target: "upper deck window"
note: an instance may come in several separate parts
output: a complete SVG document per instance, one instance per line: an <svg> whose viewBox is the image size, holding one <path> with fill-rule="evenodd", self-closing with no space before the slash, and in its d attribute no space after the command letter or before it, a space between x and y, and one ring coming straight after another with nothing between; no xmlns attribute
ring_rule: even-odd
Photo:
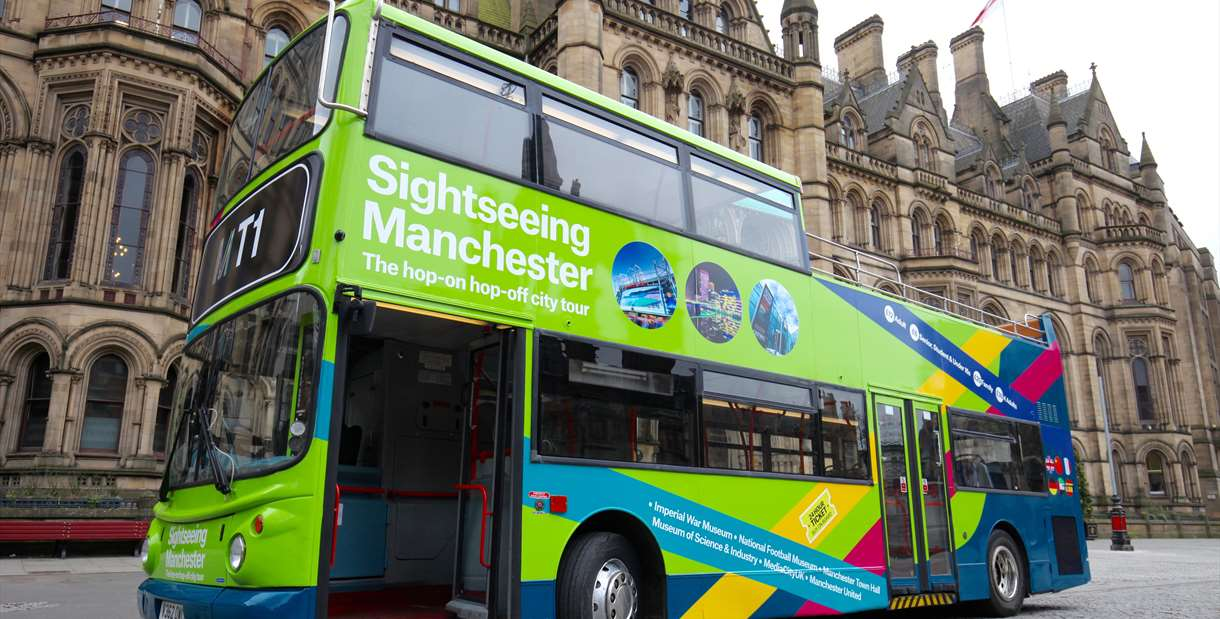
<svg viewBox="0 0 1220 619"><path fill-rule="evenodd" d="M607 121L551 98L544 98L541 128L542 184L577 197L603 204L613 209L672 226L681 226L684 220L681 173L677 165L677 150L672 146Z"/></svg>
<svg viewBox="0 0 1220 619"><path fill-rule="evenodd" d="M217 210L252 179L274 162L320 133L330 117L330 110L317 104L318 87L325 31L323 27L315 27L297 41L265 70L261 78L248 92L235 117L220 174ZM347 18L339 14L334 21L331 36L331 56L327 67L326 88L329 97L334 98L348 27Z"/></svg>
<svg viewBox="0 0 1220 619"><path fill-rule="evenodd" d="M713 240L791 265L801 265L801 256L797 236L798 222L792 194L697 157L692 157L692 184L696 232Z"/></svg>
<svg viewBox="0 0 1220 619"><path fill-rule="evenodd" d="M520 178L529 178L530 114L524 109L525 91L523 86L436 53L426 48L395 37L390 44L390 58L382 61L373 99L369 123L372 133L384 136Z"/></svg>

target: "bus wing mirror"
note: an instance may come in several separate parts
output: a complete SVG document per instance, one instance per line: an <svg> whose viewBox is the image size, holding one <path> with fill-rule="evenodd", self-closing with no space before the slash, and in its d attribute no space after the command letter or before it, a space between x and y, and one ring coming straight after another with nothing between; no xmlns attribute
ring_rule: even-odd
<svg viewBox="0 0 1220 619"><path fill-rule="evenodd" d="M362 298L360 287L347 284L340 284L336 291L333 310L340 320L340 326L345 326L350 335L366 336L371 334L374 326L376 310L376 302ZM353 293L348 297L346 293Z"/></svg>

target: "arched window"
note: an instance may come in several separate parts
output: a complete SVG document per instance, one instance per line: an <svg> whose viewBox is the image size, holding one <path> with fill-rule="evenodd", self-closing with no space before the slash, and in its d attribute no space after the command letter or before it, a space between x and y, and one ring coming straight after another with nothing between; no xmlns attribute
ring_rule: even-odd
<svg viewBox="0 0 1220 619"><path fill-rule="evenodd" d="M196 209L200 187L196 174L189 170L185 177L179 211L179 218L175 250L175 258L172 285L173 292L182 297L186 297L189 284L189 277L192 248L194 242Z"/></svg>
<svg viewBox="0 0 1220 619"><path fill-rule="evenodd" d="M979 239L975 235L971 235L969 242L970 256L973 262L978 263L979 259Z"/></svg>
<svg viewBox="0 0 1220 619"><path fill-rule="evenodd" d="M166 450L170 417L178 375L177 363L173 363L167 372L166 381L162 386L158 397L157 410L153 438L153 452L159 456L164 457Z"/></svg>
<svg viewBox="0 0 1220 619"><path fill-rule="evenodd" d="M1167 303L1168 299L1167 278L1163 267L1159 261L1153 261L1152 265L1153 295L1156 303L1161 304Z"/></svg>
<svg viewBox="0 0 1220 619"><path fill-rule="evenodd" d="M1018 266L1019 256L1018 246L1014 245L1009 250L1009 269L1010 281L1014 286L1019 284L1019 276L1020 270Z"/></svg>
<svg viewBox="0 0 1220 619"><path fill-rule="evenodd" d="M138 283L142 274L142 256L147 228L147 222L152 200L154 167L152 157L143 150L131 149L123 157L120 165L111 225L110 253L107 257L107 280L113 283L130 285Z"/></svg>
<svg viewBox="0 0 1220 619"><path fill-rule="evenodd" d="M1103 166L1108 170L1115 172L1119 172L1117 162L1115 140L1107 128L1103 127L1100 134L1100 147Z"/></svg>
<svg viewBox="0 0 1220 619"><path fill-rule="evenodd" d="M681 18L686 20L690 20L691 16L690 7L690 0L679 0L679 14Z"/></svg>
<svg viewBox="0 0 1220 619"><path fill-rule="evenodd" d="M101 357L94 362L90 371L86 399L84 421L80 436L80 446L81 450L117 451L127 388L128 369L126 364L118 355L108 354Z"/></svg>
<svg viewBox="0 0 1220 619"><path fill-rule="evenodd" d="M692 91L688 97L688 129L690 132L700 136L704 136L704 101L701 95L696 91Z"/></svg>
<svg viewBox="0 0 1220 619"><path fill-rule="evenodd" d="M202 10L197 0L176 0L174 8L172 39L193 43L198 42L202 16Z"/></svg>
<svg viewBox="0 0 1220 619"><path fill-rule="evenodd" d="M747 125L747 136L749 156L759 161L764 161L764 127L762 118L758 113L750 114Z"/></svg>
<svg viewBox="0 0 1220 619"><path fill-rule="evenodd" d="M915 255L922 255L922 251L924 246L923 230L927 224L924 216L922 210L916 210L912 215L911 219L912 241L912 247Z"/></svg>
<svg viewBox="0 0 1220 619"><path fill-rule="evenodd" d="M82 192L86 157L84 147L76 146L66 153L61 162L58 187L52 214L52 224L50 242L43 277L47 280L58 280L70 278Z"/></svg>
<svg viewBox="0 0 1220 619"><path fill-rule="evenodd" d="M433 0L433 2L437 7L448 10L452 12L460 12L461 8L460 0Z"/></svg>
<svg viewBox="0 0 1220 619"><path fill-rule="evenodd" d="M628 67L624 67L621 73L620 82L620 101L624 104L635 109L640 109L639 100L639 79L638 75L634 69Z"/></svg>
<svg viewBox="0 0 1220 619"><path fill-rule="evenodd" d="M26 393L23 405L22 423L19 435L18 449L22 451L37 451L43 448L52 389L52 381L49 374L50 364L49 355L45 352L38 352L31 361L27 375Z"/></svg>
<svg viewBox="0 0 1220 619"><path fill-rule="evenodd" d="M1121 298L1124 301L1135 301L1137 298L1135 282L1133 270L1130 263L1124 261L1118 264L1118 274Z"/></svg>
<svg viewBox="0 0 1220 619"><path fill-rule="evenodd" d="M998 280L1002 279L1000 254L1004 251L1004 245L1000 239L997 237L992 240L990 249L991 273L992 278Z"/></svg>
<svg viewBox="0 0 1220 619"><path fill-rule="evenodd" d="M1087 258L1085 265L1085 279L1086 293L1089 301L1095 303L1101 301L1100 297L1097 293L1097 288L1095 281L1099 276L1098 267L1092 258Z"/></svg>
<svg viewBox="0 0 1220 619"><path fill-rule="evenodd" d="M1164 496L1167 492L1167 487L1165 471L1165 458L1158 450L1152 450L1146 455L1145 462L1147 472L1148 490L1150 495Z"/></svg>
<svg viewBox="0 0 1220 619"><path fill-rule="evenodd" d="M1060 296L1061 292L1057 275L1060 267L1060 263L1057 255L1052 253L1048 255L1046 262L1046 282L1048 291L1052 294Z"/></svg>
<svg viewBox="0 0 1220 619"><path fill-rule="evenodd" d="M1141 421L1153 421L1155 417L1154 402L1150 383L1148 363L1143 357L1134 357L1131 363L1132 373L1135 390L1138 416Z"/></svg>
<svg viewBox="0 0 1220 619"><path fill-rule="evenodd" d="M933 240L935 247L936 255L941 256L947 255L946 251L952 243L951 234L943 219L938 217L935 221L932 228Z"/></svg>
<svg viewBox="0 0 1220 619"><path fill-rule="evenodd" d="M264 47L264 65L270 63L288 44L291 38L288 32L279 26L273 26L267 30Z"/></svg>
<svg viewBox="0 0 1220 619"><path fill-rule="evenodd" d="M846 113L842 113L840 119L840 143L848 148L855 149L857 148L856 134L857 130L856 123L853 115Z"/></svg>
<svg viewBox="0 0 1220 619"><path fill-rule="evenodd" d="M1027 256L1028 276L1028 283L1030 287L1036 290L1040 290L1037 273L1038 259L1033 248Z"/></svg>
<svg viewBox="0 0 1220 619"><path fill-rule="evenodd" d="M1022 205L1026 210L1033 211L1037 209L1038 205L1038 197L1036 188L1031 180L1026 179L1022 187Z"/></svg>
<svg viewBox="0 0 1220 619"><path fill-rule="evenodd" d="M727 4L722 4L717 12L715 20L715 30L722 34L727 35L729 31L729 26L731 22L732 16L731 10Z"/></svg>
<svg viewBox="0 0 1220 619"><path fill-rule="evenodd" d="M869 236L872 248L876 251L883 251L882 240L881 207L878 202L874 202L870 207L868 211L869 221Z"/></svg>
<svg viewBox="0 0 1220 619"><path fill-rule="evenodd" d="M1198 483L1198 475L1194 459L1189 451L1183 450L1180 455L1179 459L1182 467L1186 493L1189 498L1195 500L1201 498Z"/></svg>
<svg viewBox="0 0 1220 619"><path fill-rule="evenodd" d="M987 196L994 199L999 199L999 181L998 174L994 173L991 168L986 168L984 172L984 189Z"/></svg>

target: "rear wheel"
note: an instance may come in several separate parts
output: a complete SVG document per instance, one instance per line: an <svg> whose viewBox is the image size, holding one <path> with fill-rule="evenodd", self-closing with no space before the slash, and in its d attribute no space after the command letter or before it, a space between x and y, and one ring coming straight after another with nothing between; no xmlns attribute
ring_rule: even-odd
<svg viewBox="0 0 1220 619"><path fill-rule="evenodd" d="M636 619L640 616L638 583L642 573L636 552L627 539L620 535L606 532L596 532L583 535L573 541L560 567L557 599L560 619Z"/></svg>
<svg viewBox="0 0 1220 619"><path fill-rule="evenodd" d="M990 587L990 597L982 604L989 615L1000 617L1009 617L1019 613L1028 589L1024 555L1012 537L1006 531L996 530L991 535L988 547L988 572Z"/></svg>

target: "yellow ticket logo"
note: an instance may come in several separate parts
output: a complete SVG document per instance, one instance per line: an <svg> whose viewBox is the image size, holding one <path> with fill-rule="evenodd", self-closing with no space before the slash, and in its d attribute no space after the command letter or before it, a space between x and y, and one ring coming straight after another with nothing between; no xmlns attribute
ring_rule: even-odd
<svg viewBox="0 0 1220 619"><path fill-rule="evenodd" d="M807 542L812 544L833 520L837 515L837 509L831 499L829 488L822 491L819 495L799 517L802 526L805 530Z"/></svg>

